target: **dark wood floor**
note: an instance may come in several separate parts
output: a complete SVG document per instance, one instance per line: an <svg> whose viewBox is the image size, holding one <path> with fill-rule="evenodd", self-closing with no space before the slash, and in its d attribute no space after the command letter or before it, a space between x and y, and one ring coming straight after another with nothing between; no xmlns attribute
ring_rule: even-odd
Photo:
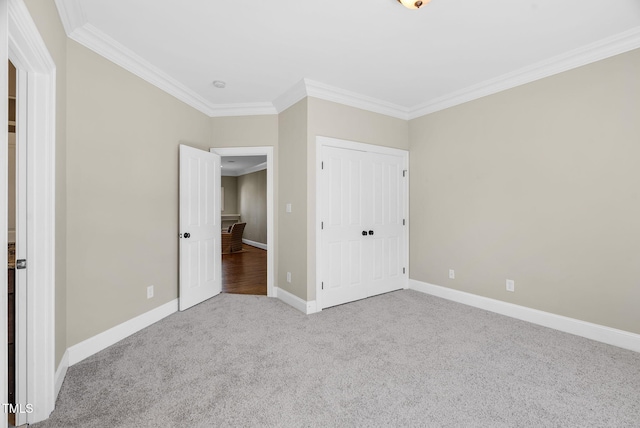
<svg viewBox="0 0 640 428"><path fill-rule="evenodd" d="M243 244L243 252L227 254L222 254L222 293L242 294L267 295L267 251L258 248Z"/></svg>

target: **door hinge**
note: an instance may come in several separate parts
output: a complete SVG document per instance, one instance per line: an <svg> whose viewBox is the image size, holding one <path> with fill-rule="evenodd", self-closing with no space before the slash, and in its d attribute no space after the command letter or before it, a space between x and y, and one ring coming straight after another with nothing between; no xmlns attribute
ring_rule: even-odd
<svg viewBox="0 0 640 428"><path fill-rule="evenodd" d="M324 288L324 284L325 283L321 282L321 287L322 291Z"/></svg>
<svg viewBox="0 0 640 428"><path fill-rule="evenodd" d="M403 267L403 274L407 273L406 272L406 268Z"/></svg>
<svg viewBox="0 0 640 428"><path fill-rule="evenodd" d="M404 178L406 176L407 170L403 170L402 175Z"/></svg>
<svg viewBox="0 0 640 428"><path fill-rule="evenodd" d="M403 226L407 225L406 224L406 220L404 218L402 222Z"/></svg>
<svg viewBox="0 0 640 428"><path fill-rule="evenodd" d="M323 222L321 222L321 230L323 230Z"/></svg>
<svg viewBox="0 0 640 428"><path fill-rule="evenodd" d="M321 165L321 169L324 169L324 163L322 160Z"/></svg>

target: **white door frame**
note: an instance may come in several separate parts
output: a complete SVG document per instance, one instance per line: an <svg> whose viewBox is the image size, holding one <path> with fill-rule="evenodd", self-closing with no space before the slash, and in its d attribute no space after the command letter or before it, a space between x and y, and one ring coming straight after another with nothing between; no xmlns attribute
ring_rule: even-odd
<svg viewBox="0 0 640 428"><path fill-rule="evenodd" d="M388 147L369 144L321 136L316 136L316 143L316 224L316 306L318 312L322 310L322 287L323 269L321 224L322 222L322 202L325 190L321 174L322 170L322 148L326 146L368 152L399 156L403 158L403 170L406 171L404 207L405 212L406 226L404 229L405 239L404 252L406 271L406 280L404 288L408 288L409 268L409 203L408 199L409 191L409 152L405 150Z"/></svg>
<svg viewBox="0 0 640 428"><path fill-rule="evenodd" d="M258 146L254 147L238 147L212 148L209 150L222 156L267 156L267 296L271 297L275 297L274 289L275 275L275 268L274 223L274 183L273 176L274 172L273 161L273 147L269 146Z"/></svg>
<svg viewBox="0 0 640 428"><path fill-rule="evenodd" d="M1 66L6 68L8 59L15 65L23 82L19 84L17 98L26 104L26 117L20 118L27 148L27 246L27 288L25 293L26 317L16 319L17 336L25 340L26 355L17 355L17 366L24 360L24 376L17 377L17 399L22 400L18 394L22 395L26 401L22 405L33 404L33 413L27 414L19 423L34 423L48 418L55 405L55 236L55 107L56 71L55 64L48 51L26 6L22 0L2 0L8 7L8 28L8 58L0 57ZM0 224L5 225L2 234L2 253L6 255L7 196L0 201ZM5 161L7 151L7 138L0 138L0 151ZM6 280L4 275L0 283L0 295L7 296ZM7 117L4 113L0 123L4 134L7 129ZM6 357L7 343L5 339L0 346L0 352ZM0 327L6 335L6 319L0 316ZM0 427L6 426L7 421L4 417L0 419ZM6 390L1 395L6 398Z"/></svg>

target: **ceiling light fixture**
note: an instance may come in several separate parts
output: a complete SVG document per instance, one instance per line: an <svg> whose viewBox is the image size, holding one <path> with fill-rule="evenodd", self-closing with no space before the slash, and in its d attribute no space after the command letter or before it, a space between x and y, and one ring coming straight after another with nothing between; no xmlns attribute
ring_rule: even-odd
<svg viewBox="0 0 640 428"><path fill-rule="evenodd" d="M214 86L221 89L226 87L226 83L223 81L222 81L217 80L213 81L213 86Z"/></svg>
<svg viewBox="0 0 640 428"><path fill-rule="evenodd" d="M396 0L400 3L409 9L418 9L423 6L424 6L431 1L429 0L423 0L425 1L417 0Z"/></svg>

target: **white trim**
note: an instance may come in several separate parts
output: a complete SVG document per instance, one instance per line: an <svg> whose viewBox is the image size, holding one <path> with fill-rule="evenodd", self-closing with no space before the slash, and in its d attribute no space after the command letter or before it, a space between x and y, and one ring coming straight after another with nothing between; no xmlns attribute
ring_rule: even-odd
<svg viewBox="0 0 640 428"><path fill-rule="evenodd" d="M273 104L277 112L280 113L284 111L306 97L307 95L307 89L305 79L299 81L273 101Z"/></svg>
<svg viewBox="0 0 640 428"><path fill-rule="evenodd" d="M153 85L209 116L213 115L213 108L205 99L149 62L107 35L97 28L90 24L75 29L69 36L72 39Z"/></svg>
<svg viewBox="0 0 640 428"><path fill-rule="evenodd" d="M6 265L8 256L7 239L8 209L8 174L6 173L8 164L8 135L3 131L0 135L0 171L4 171L0 176L0 265ZM8 30L8 9L6 1L0 1L0 62L4 65L0 71L0 99L4 99L8 94L8 67L4 66L8 58ZM8 367L8 317L3 315L0 319L0 367L3 367L0 371L0 403L8 403L8 371L4 368ZM0 107L0 129L7 130L8 112L8 103L1 102ZM0 279L0 296L7 296L8 279L4 273ZM0 428L5 428L8 424L7 417L3 415L0 419ZM3 308L2 314L6 313Z"/></svg>
<svg viewBox="0 0 640 428"><path fill-rule="evenodd" d="M28 337L24 338L26 358L18 353L16 363L23 359L24 375L22 369L18 369L17 386L21 384L26 395L26 402L33 404L34 412L18 419L17 424L34 423L48 418L55 405L55 209L55 123L56 76L55 64L23 0L8 0L8 35L9 57L26 81L25 94L19 94L18 98L26 105L24 123L19 119L26 134L27 156L27 239L26 252L28 267L26 302Z"/></svg>
<svg viewBox="0 0 640 428"><path fill-rule="evenodd" d="M68 348L65 352L55 373L55 398L57 399L68 370L69 366L69 353Z"/></svg>
<svg viewBox="0 0 640 428"><path fill-rule="evenodd" d="M146 81L189 105L199 111L211 117L277 114L276 110L271 102L240 103L236 104L213 104L189 88L91 24L87 20L79 0L55 0L60 17L68 37Z"/></svg>
<svg viewBox="0 0 640 428"><path fill-rule="evenodd" d="M635 49L640 47L640 26L621 33L505 74L411 107L407 107L305 78L299 81L271 102L265 102L230 104L213 104L162 71L101 31L88 22L79 0L55 0L65 31L69 37L95 52L211 117L259 115L280 113L307 96L318 98L405 120L409 120L524 84L565 71Z"/></svg>
<svg viewBox="0 0 640 428"><path fill-rule="evenodd" d="M208 104L209 110L202 112L212 117L226 117L245 116L268 115L273 115L278 113L278 112L271 102L255 102L253 103L219 104Z"/></svg>
<svg viewBox="0 0 640 428"><path fill-rule="evenodd" d="M485 297L480 296L465 292L411 279L409 288L414 290L460 303L543 326L633 351L640 352L640 335L633 333L596 324L567 317Z"/></svg>
<svg viewBox="0 0 640 428"><path fill-rule="evenodd" d="M118 325L68 348L68 358L69 366L72 366L143 329L178 311L178 299L173 300L147 312Z"/></svg>
<svg viewBox="0 0 640 428"><path fill-rule="evenodd" d="M244 169L238 170L226 171L221 175L224 176L237 177L264 170L267 170L267 161L259 164L248 167Z"/></svg>
<svg viewBox="0 0 640 428"><path fill-rule="evenodd" d="M322 311L322 241L321 237L322 231L321 225L322 221L322 200L324 196L324 190L321 177L322 151L322 147L331 147L398 156L403 157L403 167L406 172L406 181L404 191L404 207L406 224L404 230L404 255L405 259L404 264L406 268L404 276L404 288L409 288L409 228L410 222L409 217L410 213L409 206L409 151L395 148L351 141L322 136L316 136L315 194L316 202L315 248L316 254L316 276L315 280L316 298L316 312Z"/></svg>
<svg viewBox="0 0 640 428"><path fill-rule="evenodd" d="M323 83L304 78L274 100L273 104L279 114L307 96L321 99L397 118L405 120L409 120L409 109L405 107L385 101L343 89Z"/></svg>
<svg viewBox="0 0 640 428"><path fill-rule="evenodd" d="M636 27L596 42L522 68L516 71L499 76L426 102L412 108L409 113L409 119L412 119L486 96L506 90L566 71L620 54L640 47L640 27Z"/></svg>
<svg viewBox="0 0 640 428"><path fill-rule="evenodd" d="M268 250L268 248L267 244L262 243L250 240L243 238L242 241L245 244L258 248L265 250Z"/></svg>
<svg viewBox="0 0 640 428"><path fill-rule="evenodd" d="M270 146L258 146L254 147L238 147L212 148L209 150L222 156L262 156L266 155L267 159L266 165L267 169L267 267L267 296L271 297L275 296L275 250L274 241L275 227L274 194L274 149Z"/></svg>
<svg viewBox="0 0 640 428"><path fill-rule="evenodd" d="M304 79L306 86L306 91L308 96L322 99L357 108L380 114L405 120L409 120L409 113L410 109L396 104L353 92L308 79Z"/></svg>
<svg viewBox="0 0 640 428"><path fill-rule="evenodd" d="M275 290L274 296L283 302L304 313L308 315L318 312L317 307L316 301L306 301L295 295L281 288L276 287Z"/></svg>
<svg viewBox="0 0 640 428"><path fill-rule="evenodd" d="M66 33L70 36L77 29L82 27L88 23L86 16L82 8L79 0L55 0L61 21Z"/></svg>
<svg viewBox="0 0 640 428"><path fill-rule="evenodd" d="M258 164L244 169L240 171L238 171L238 176L245 175L256 172L262 171L267 169L267 164L268 163L265 162Z"/></svg>
<svg viewBox="0 0 640 428"><path fill-rule="evenodd" d="M408 156L408 151L391 147L377 145L346 140L323 136L316 136L316 147L322 146L326 146L347 149L375 153L391 155L404 157ZM321 161L321 153L317 152L317 160Z"/></svg>

